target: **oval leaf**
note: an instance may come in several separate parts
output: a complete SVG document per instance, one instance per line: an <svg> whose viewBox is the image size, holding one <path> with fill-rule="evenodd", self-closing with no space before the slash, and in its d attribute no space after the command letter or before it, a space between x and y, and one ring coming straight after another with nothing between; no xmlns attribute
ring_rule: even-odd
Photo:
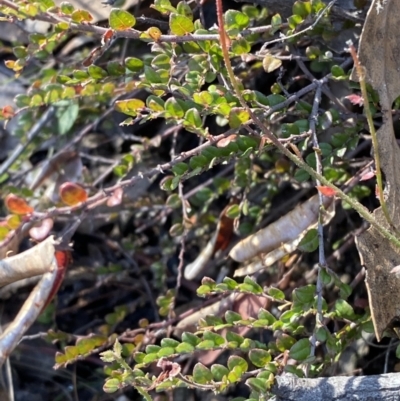
<svg viewBox="0 0 400 401"><path fill-rule="evenodd" d="M62 201L69 206L73 206L86 201L88 197L86 190L76 183L66 182L60 186L59 190L59 194Z"/></svg>
<svg viewBox="0 0 400 401"><path fill-rule="evenodd" d="M12 213L20 215L24 215L30 213L32 213L34 209L30 206L28 204L24 199L14 194L9 194L5 199L5 204L8 210Z"/></svg>
<svg viewBox="0 0 400 401"><path fill-rule="evenodd" d="M134 26L136 21L134 16L128 12L117 8L113 8L110 13L109 22L111 28L119 31L124 30L130 29Z"/></svg>

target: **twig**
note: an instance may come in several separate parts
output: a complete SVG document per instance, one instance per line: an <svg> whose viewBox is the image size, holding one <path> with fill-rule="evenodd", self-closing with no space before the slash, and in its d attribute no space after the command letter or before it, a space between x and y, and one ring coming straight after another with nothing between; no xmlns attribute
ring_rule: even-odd
<svg viewBox="0 0 400 401"><path fill-rule="evenodd" d="M316 342L317 342L316 335L316 331L322 324L323 319L322 308L322 295L323 287L321 275L322 268L326 267L326 262L324 248L323 223L324 201L322 193L318 190L319 204L318 226L319 258L317 280L316 284L317 302L316 325L311 340L311 356L315 356ZM309 121L312 141L315 153L316 163L316 169L317 173L322 175L323 171L322 169L321 152L319 145L316 129L316 125L318 118L318 112L321 99L321 85L318 85L316 91ZM319 179L316 179L317 186L321 185ZM309 366L308 364L306 368L308 370Z"/></svg>
<svg viewBox="0 0 400 401"><path fill-rule="evenodd" d="M267 46L274 43L283 42L283 41L303 34L308 31L313 29L324 15L334 4L337 0L333 0L322 10L319 12L316 19L311 25L304 29L300 31L293 34L287 36L283 35L278 39L276 39L269 41L264 44L260 50L261 51L265 50Z"/></svg>
<svg viewBox="0 0 400 401"><path fill-rule="evenodd" d="M40 132L43 127L54 114L55 112L55 106L50 106L42 115L37 122L36 122L28 133L23 143L18 144L10 156L3 163L0 167L0 176L7 172L8 170L13 164L20 156L30 143Z"/></svg>
<svg viewBox="0 0 400 401"><path fill-rule="evenodd" d="M383 213L387 221L391 227L394 227L390 216L387 207L384 197L381 169L378 141L374 124L371 109L370 110L368 95L365 78L365 68L360 64L354 45L350 42L349 50L354 62L354 65L356 69L359 80L361 91L363 98L364 111L366 116L371 136L374 152L375 166L379 200L382 208Z"/></svg>

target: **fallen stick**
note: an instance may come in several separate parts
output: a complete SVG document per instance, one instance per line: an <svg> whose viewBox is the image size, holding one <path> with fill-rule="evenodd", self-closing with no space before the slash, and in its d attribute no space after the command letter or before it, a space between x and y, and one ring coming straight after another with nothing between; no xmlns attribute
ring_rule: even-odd
<svg viewBox="0 0 400 401"><path fill-rule="evenodd" d="M26 278L42 275L50 270L55 253L54 242L55 244L54 237L52 235L42 242L26 251L14 256L11 256L0 261L0 288L6 285Z"/></svg>
<svg viewBox="0 0 400 401"><path fill-rule="evenodd" d="M50 254L51 258L50 262L47 268L48 272L44 274L40 281L32 291L15 318L0 337L0 368L18 344L21 338L38 317L42 310L53 288L57 275L58 267L54 252Z"/></svg>

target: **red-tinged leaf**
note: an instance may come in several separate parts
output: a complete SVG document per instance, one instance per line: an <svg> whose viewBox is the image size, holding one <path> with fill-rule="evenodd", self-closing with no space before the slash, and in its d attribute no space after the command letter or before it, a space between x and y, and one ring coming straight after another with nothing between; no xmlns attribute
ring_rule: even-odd
<svg viewBox="0 0 400 401"><path fill-rule="evenodd" d="M7 105L2 108L2 115L5 119L9 119L13 117L15 113L14 112L13 108L11 106Z"/></svg>
<svg viewBox="0 0 400 401"><path fill-rule="evenodd" d="M20 215L24 215L30 213L32 213L34 209L30 206L28 204L24 199L18 196L13 194L9 194L5 199L5 204L8 210L12 213Z"/></svg>
<svg viewBox="0 0 400 401"><path fill-rule="evenodd" d="M237 135L236 134L232 134L225 138L224 138L217 142L217 147L221 148L224 147L228 146L230 142L235 141L237 137Z"/></svg>
<svg viewBox="0 0 400 401"><path fill-rule="evenodd" d="M109 29L103 34L102 39L102 43L103 45L109 42L112 38L114 34L114 31L111 29Z"/></svg>
<svg viewBox="0 0 400 401"><path fill-rule="evenodd" d="M123 195L123 192L122 188L117 188L113 193L111 197L109 198L107 202L107 206L111 207L114 206L121 204Z"/></svg>
<svg viewBox="0 0 400 401"><path fill-rule="evenodd" d="M34 227L29 230L29 233L32 239L33 239L40 242L47 238L53 226L53 220L50 218L48 218L43 220L40 224L40 225Z"/></svg>
<svg viewBox="0 0 400 401"><path fill-rule="evenodd" d="M323 195L327 197L334 197L336 195L336 191L333 189L327 186L316 186L317 190Z"/></svg>
<svg viewBox="0 0 400 401"><path fill-rule="evenodd" d="M88 195L85 189L79 185L75 183L70 182L66 182L60 186L59 190L59 194L62 201L69 206L73 206L86 201L88 197Z"/></svg>
<svg viewBox="0 0 400 401"><path fill-rule="evenodd" d="M375 175L375 171L369 170L371 171L368 171L362 174L361 179L360 177L360 181L365 181L370 179L374 177Z"/></svg>
<svg viewBox="0 0 400 401"><path fill-rule="evenodd" d="M83 60L82 65L86 67L87 67L93 64L94 61L101 56L103 52L103 48L101 46L97 46L99 47L94 48L89 54L86 59ZM75 88L78 94L83 90L82 86L75 86Z"/></svg>
<svg viewBox="0 0 400 401"><path fill-rule="evenodd" d="M238 199L233 198L229 204L223 210L220 215L220 219L217 228L217 236L213 252L214 255L218 250L225 250L230 243L233 234L234 228L234 219L227 216L227 211L234 205L238 205Z"/></svg>
<svg viewBox="0 0 400 401"><path fill-rule="evenodd" d="M364 102L362 96L356 94L352 94L345 97L346 98L354 105L357 105L362 106Z"/></svg>
<svg viewBox="0 0 400 401"><path fill-rule="evenodd" d="M55 256L57 263L58 268L55 281L48 297L42 309L42 311L48 306L58 291L60 287L65 276L67 266L72 263L72 257L70 251L56 251Z"/></svg>

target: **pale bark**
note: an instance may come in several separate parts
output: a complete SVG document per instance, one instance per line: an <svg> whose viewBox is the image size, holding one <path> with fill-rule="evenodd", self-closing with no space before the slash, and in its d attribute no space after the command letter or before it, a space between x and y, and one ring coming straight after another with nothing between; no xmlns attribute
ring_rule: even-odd
<svg viewBox="0 0 400 401"><path fill-rule="evenodd" d="M387 374L368 376L346 377L342 376L312 379L301 379L291 374L286 374L282 376L278 376L276 384L271 391L276 396L275 401L348 401L352 400L363 401L400 401L400 374L396 373Z"/></svg>

